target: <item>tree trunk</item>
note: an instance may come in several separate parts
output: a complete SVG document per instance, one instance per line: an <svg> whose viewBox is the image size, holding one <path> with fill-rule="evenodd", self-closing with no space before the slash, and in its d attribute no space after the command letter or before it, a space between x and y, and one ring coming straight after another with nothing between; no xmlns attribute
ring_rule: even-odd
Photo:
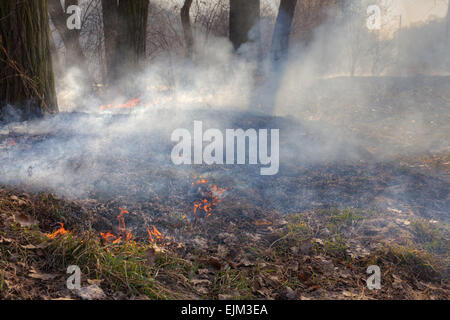
<svg viewBox="0 0 450 320"><path fill-rule="evenodd" d="M62 7L60 0L48 0L49 11L50 17L54 25L62 39L66 50L65 63L67 67L76 65L82 68L83 72L87 72L87 61L80 44L80 30L76 29L70 30L67 26L67 20L69 16L67 14L67 8L72 5L78 5L78 0L65 0L65 8Z"/></svg>
<svg viewBox="0 0 450 320"><path fill-rule="evenodd" d="M184 33L185 44L186 46L186 55L190 58L192 58L193 52L194 42L192 28L190 20L190 10L193 0L185 0L183 7L182 7L180 15Z"/></svg>
<svg viewBox="0 0 450 320"><path fill-rule="evenodd" d="M265 81L253 94L252 105L271 115L274 113L276 100L280 88L284 67L284 61L286 60L289 46L289 40L291 32L291 28L297 0L281 0L278 14L273 35L271 51L270 55L271 59L271 69Z"/></svg>
<svg viewBox="0 0 450 320"><path fill-rule="evenodd" d="M449 40L450 34L450 1L449 1L447 14L447 18L446 33L446 38L447 44L449 43L450 39Z"/></svg>
<svg viewBox="0 0 450 320"><path fill-rule="evenodd" d="M260 39L259 21L260 17L260 0L230 0L230 10L229 33L229 37L235 50L238 50L241 45L248 42L252 42L259 45Z"/></svg>
<svg viewBox="0 0 450 320"><path fill-rule="evenodd" d="M273 62L281 61L286 59L289 47L289 41L293 19L297 2L297 0L281 0L278 15L276 21L275 28L272 40L271 57Z"/></svg>
<svg viewBox="0 0 450 320"><path fill-rule="evenodd" d="M137 72L140 68L141 59L145 57L146 49L146 36L149 5L149 0L121 0L117 1L107 0L102 0L105 41L105 45L107 69L108 81L110 85L116 84L121 77Z"/></svg>
<svg viewBox="0 0 450 320"><path fill-rule="evenodd" d="M112 76L112 72L114 63L114 55L116 50L117 44L117 33L118 13L118 9L117 5L115 1L107 0L101 0L102 6L103 26L105 55L106 69L106 76L105 83L107 83L109 78Z"/></svg>
<svg viewBox="0 0 450 320"><path fill-rule="evenodd" d="M58 111L50 47L50 35L47 5L47 1L21 0L0 1L0 98L1 104L13 104L22 112L23 119L46 113L53 113ZM7 109L2 105L2 114Z"/></svg>

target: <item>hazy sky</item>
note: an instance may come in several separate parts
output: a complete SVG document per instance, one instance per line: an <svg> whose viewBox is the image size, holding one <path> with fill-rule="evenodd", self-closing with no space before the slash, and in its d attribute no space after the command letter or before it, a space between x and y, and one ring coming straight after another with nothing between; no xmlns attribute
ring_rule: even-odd
<svg viewBox="0 0 450 320"><path fill-rule="evenodd" d="M402 22L406 25L419 22L424 21L434 16L441 17L445 17L447 13L448 5L448 0L392 0L395 14L399 15L401 12L402 18Z"/></svg>
<svg viewBox="0 0 450 320"><path fill-rule="evenodd" d="M447 13L448 5L449 0L373 0L373 3L384 3L391 4L393 9L392 12L394 16L402 16L402 22L405 27L413 23L422 22L434 16L441 17L445 17ZM278 0L262 0L262 1L270 4L275 11L280 1ZM357 2L361 0L353 0Z"/></svg>
<svg viewBox="0 0 450 320"><path fill-rule="evenodd" d="M447 13L448 3L449 0L373 0L373 3L392 3L393 14L398 20L398 16L402 15L402 24L405 26L418 22L425 21L429 18L434 16L445 17ZM185 0L152 0L153 2L172 9L176 3L180 7ZM262 0L263 3L270 4L275 12L280 0ZM357 2L361 0L353 0Z"/></svg>

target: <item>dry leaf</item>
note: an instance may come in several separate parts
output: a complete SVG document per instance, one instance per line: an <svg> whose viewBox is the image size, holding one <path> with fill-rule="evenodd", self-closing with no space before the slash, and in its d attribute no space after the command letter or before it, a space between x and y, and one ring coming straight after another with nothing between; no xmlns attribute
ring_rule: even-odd
<svg viewBox="0 0 450 320"><path fill-rule="evenodd" d="M213 267L218 270L222 268L222 264L218 258L214 257L210 257L206 259L205 258L199 259L199 262L205 264L207 264Z"/></svg>
<svg viewBox="0 0 450 320"><path fill-rule="evenodd" d="M87 282L91 285L95 285L100 286L100 284L101 284L103 280L101 279L87 279Z"/></svg>
<svg viewBox="0 0 450 320"><path fill-rule="evenodd" d="M36 246L37 245L30 244L26 245L22 245L20 246L24 249L34 250L35 249L43 249L47 248L50 244L48 242L44 242L40 244Z"/></svg>
<svg viewBox="0 0 450 320"><path fill-rule="evenodd" d="M21 225L23 227L29 227L33 225L37 224L37 221L31 217L22 213L15 213L14 215L15 221Z"/></svg>
<svg viewBox="0 0 450 320"><path fill-rule="evenodd" d="M256 226L265 226L272 225L272 222L269 221L265 219L260 219L262 220L255 220L254 223Z"/></svg>
<svg viewBox="0 0 450 320"><path fill-rule="evenodd" d="M1 237L0 239L0 243L11 243L15 241L13 239Z"/></svg>
<svg viewBox="0 0 450 320"><path fill-rule="evenodd" d="M87 287L84 287L78 290L76 290L76 293L81 299L86 300L98 300L105 299L106 297L105 293L103 291L98 285L94 284Z"/></svg>
<svg viewBox="0 0 450 320"><path fill-rule="evenodd" d="M201 285L205 285L207 286L211 284L211 281L206 279L193 279L190 281L192 285L196 286Z"/></svg>
<svg viewBox="0 0 450 320"><path fill-rule="evenodd" d="M36 279L38 279L46 281L51 280L57 277L59 275L53 274L46 274L38 272L34 270L32 270L30 274L27 275L30 277Z"/></svg>

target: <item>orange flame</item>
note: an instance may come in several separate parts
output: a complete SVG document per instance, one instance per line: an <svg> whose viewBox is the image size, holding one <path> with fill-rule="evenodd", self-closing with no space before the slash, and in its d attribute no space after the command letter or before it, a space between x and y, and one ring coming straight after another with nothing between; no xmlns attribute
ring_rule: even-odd
<svg viewBox="0 0 450 320"><path fill-rule="evenodd" d="M120 236L115 236L113 233L109 232L104 233L100 233L100 235L104 240L113 244L119 243L123 241L127 243L136 244L136 243L133 239L133 234L127 230L125 225L124 214L128 214L130 212L120 207L119 206L120 212L118 216L119 225L118 230L123 234ZM152 229L146 228L149 235L150 240L152 243L156 241L161 242L164 238L160 231L154 226L152 226Z"/></svg>
<svg viewBox="0 0 450 320"><path fill-rule="evenodd" d="M215 206L219 201L216 195L210 202L208 199L204 198L204 199L200 201L194 202L194 214L196 217L197 211L198 209L203 210L206 217L210 217L212 214L214 204Z"/></svg>
<svg viewBox="0 0 450 320"><path fill-rule="evenodd" d="M118 228L119 232L123 233L123 235L125 238L125 242L130 243L135 243L133 240L133 234L126 229L125 219L124 218L124 214L129 214L129 211L126 210L120 207L119 206L120 212L117 218L118 218L118 222L119 224ZM110 232L105 232L107 233L100 233L100 235L105 241L110 242L113 244L116 244L122 241L123 236L118 236L116 239L116 236Z"/></svg>
<svg viewBox="0 0 450 320"><path fill-rule="evenodd" d="M210 191L206 192L206 197L200 201L196 201L193 203L194 207L194 215L197 219L197 212L200 210L205 217L210 217L213 212L213 207L217 205L221 201L218 197L228 190L233 188L223 188L216 186L218 185L213 185ZM205 184L209 181L205 179L198 179L194 182L192 182L192 187L196 184Z"/></svg>
<svg viewBox="0 0 450 320"><path fill-rule="evenodd" d="M147 226L147 230L149 237L150 242L153 243L154 243L156 239L157 242L161 242L164 238L164 236L157 230L155 226L152 226L152 230L150 230Z"/></svg>
<svg viewBox="0 0 450 320"><path fill-rule="evenodd" d="M69 233L64 227L63 223L58 223L60 224L60 228L54 232L50 234L45 234L47 238L52 239L56 238L59 235L63 235Z"/></svg>
<svg viewBox="0 0 450 320"><path fill-rule="evenodd" d="M138 105L141 101L141 100L138 96L138 98L131 99L123 104L115 105L114 106L110 104L106 105L101 105L100 108L101 111L108 109L130 109Z"/></svg>
<svg viewBox="0 0 450 320"><path fill-rule="evenodd" d="M122 238L121 235L120 237L113 241L112 244L116 244L120 242Z"/></svg>
<svg viewBox="0 0 450 320"><path fill-rule="evenodd" d="M129 214L129 211L126 210L120 207L119 206L120 212L118 216L119 225L118 229L119 231L124 233L125 238L125 242L132 242L133 236L133 234L126 229L125 219L124 218L124 214ZM115 243L119 242L122 238L123 237L120 237L113 242L114 243Z"/></svg>
<svg viewBox="0 0 450 320"><path fill-rule="evenodd" d="M208 180L204 179L200 179L196 180L197 181L191 183L192 187L193 186L196 184L204 184L208 183Z"/></svg>
<svg viewBox="0 0 450 320"><path fill-rule="evenodd" d="M127 232L124 218L123 214L129 214L129 211L128 211L124 209L119 207L120 211L121 211L119 215L118 214L119 228L118 226L119 231Z"/></svg>
<svg viewBox="0 0 450 320"><path fill-rule="evenodd" d="M109 242L111 238L115 238L115 236L110 232L106 232L108 233L100 233L101 237L106 241Z"/></svg>

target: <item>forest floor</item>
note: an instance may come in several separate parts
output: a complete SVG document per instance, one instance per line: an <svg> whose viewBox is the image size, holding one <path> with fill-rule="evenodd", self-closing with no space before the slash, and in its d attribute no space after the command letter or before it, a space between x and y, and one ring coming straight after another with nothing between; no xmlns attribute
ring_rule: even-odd
<svg viewBox="0 0 450 320"><path fill-rule="evenodd" d="M450 242L448 221L422 217L411 210L400 210L392 207L368 209L327 207L288 214L255 206L249 203L225 197L216 205L210 215L200 214L187 216L156 203L127 204L127 210L118 207L125 204L118 200L103 201L92 199L67 201L57 197L50 193L28 193L23 190L0 188L0 298L6 299L449 299ZM410 164L420 164L422 169L431 166L449 170L449 155L436 155L431 158L410 159ZM69 290L65 284L69 275L65 272L70 264L80 266L82 273L82 290ZM381 268L381 290L369 290L365 280L370 276L365 272L371 264ZM193 183L194 188L216 188L199 176ZM149 210L165 214L148 215Z"/></svg>

